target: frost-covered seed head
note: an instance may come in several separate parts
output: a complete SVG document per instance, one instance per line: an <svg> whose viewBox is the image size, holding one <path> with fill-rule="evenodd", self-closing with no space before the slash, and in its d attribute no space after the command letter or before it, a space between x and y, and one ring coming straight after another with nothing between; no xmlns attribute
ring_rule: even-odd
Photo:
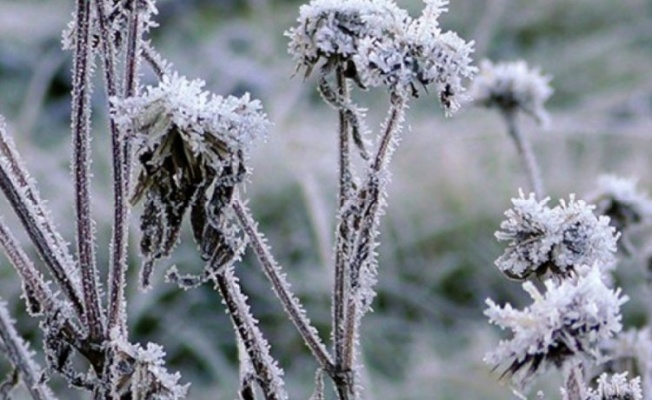
<svg viewBox="0 0 652 400"><path fill-rule="evenodd" d="M204 82L199 80L190 81L183 77L174 74L163 78L158 87L149 87L142 96L121 101L115 99L112 112L116 121L126 131L133 132L142 143L139 152L141 169L131 202L136 202L146 196L145 210L141 218L142 239L141 248L151 266L151 261L167 256L176 243L184 213L190 207L204 207L204 204L196 204L198 192L206 202L212 196L205 193L213 186L227 184L231 187L242 180L246 170L244 164L247 152L256 138L265 137L270 126L259 101L250 99L248 94L241 98L216 96L203 91Z"/></svg>
<svg viewBox="0 0 652 400"><path fill-rule="evenodd" d="M549 84L551 77L542 75L538 69L529 67L524 61L507 62L494 64L490 61L484 60L480 67L480 72L473 82L471 89L471 96L477 104L487 107L494 107L507 112L522 111L533 117L540 123L545 125L549 118L544 106L547 99L552 95L553 91Z"/></svg>
<svg viewBox="0 0 652 400"><path fill-rule="evenodd" d="M596 389L589 389L587 400L643 400L643 392L641 388L641 381L640 377L637 377L628 381L627 378L627 372L619 374L615 374L610 377L604 372L597 380L598 385Z"/></svg>
<svg viewBox="0 0 652 400"><path fill-rule="evenodd" d="M403 28L403 21L408 18L407 13L397 7L393 1L389 0L313 0L307 5L301 6L297 25L286 32L286 36L290 38L289 51L298 64L298 68L305 68L308 76L314 67L322 58L327 61L332 61L338 59L343 62L347 62L357 52L360 39L367 37L376 38L391 37L400 33Z"/></svg>
<svg viewBox="0 0 652 400"><path fill-rule="evenodd" d="M506 366L504 375L509 376L518 384L524 384L533 376L551 366L558 367L571 358L577 355L598 357L596 346L600 341L610 337L621 330L620 306L628 299L620 294L620 290L610 290L602 281L599 268L589 268L586 274L565 280L558 284L552 279L544 281L546 292L541 294L531 282L524 282L523 287L530 295L534 301L531 305L521 310L514 309L510 304L500 307L491 300L486 300L489 308L484 311L491 323L510 330L512 334L511 339L501 341L496 350L487 354L484 361L496 367Z"/></svg>
<svg viewBox="0 0 652 400"><path fill-rule="evenodd" d="M619 231L623 231L632 226L647 222L652 218L652 200L648 195L637 190L635 179L628 179L619 177L612 175L606 175L599 178L598 182L599 190L595 196L596 212L601 215L605 215L609 217L612 225Z"/></svg>
<svg viewBox="0 0 652 400"><path fill-rule="evenodd" d="M609 219L603 216L597 217L592 213L592 207L572 196L568 202L561 200L559 205L553 208L547 206L548 199L537 201L532 193L527 199L521 191L519 198L512 199L513 207L505 213L507 219L501 223L500 228L495 234L498 241L509 241L508 246L503 254L495 262L499 269L509 278L523 280L532 274L543 275L549 272L563 278L575 272L577 266L598 264L607 265L613 263L617 237L614 228L609 225Z"/></svg>

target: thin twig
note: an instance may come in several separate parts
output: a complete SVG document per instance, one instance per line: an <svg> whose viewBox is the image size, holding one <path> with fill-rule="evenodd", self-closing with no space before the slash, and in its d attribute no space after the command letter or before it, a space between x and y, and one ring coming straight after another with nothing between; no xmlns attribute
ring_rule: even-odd
<svg viewBox="0 0 652 400"><path fill-rule="evenodd" d="M504 111L502 114L507 125L509 135L514 141L520 156L534 192L538 199L542 199L544 195L544 188L539 167L534 153L527 138L519 128L516 120L517 112L515 111Z"/></svg>
<svg viewBox="0 0 652 400"><path fill-rule="evenodd" d="M291 321L318 362L321 368L330 373L335 369L330 356L318 335L317 331L311 324L298 300L291 292L280 267L271 254L264 238L258 231L257 226L245 205L236 197L231 204L237 218L244 231L249 238L254 252L258 259L265 274L269 280L277 296L280 300Z"/></svg>
<svg viewBox="0 0 652 400"><path fill-rule="evenodd" d="M71 303L78 317L83 320L84 314L79 278L72 258L68 251L66 243L54 228L50 216L15 147L13 142L5 131L4 123L0 122L0 152L4 161L0 163L0 187L17 215L35 247L39 255Z"/></svg>
<svg viewBox="0 0 652 400"><path fill-rule="evenodd" d="M108 290L108 315L105 336L108 337L113 328L118 328L123 331L125 322L124 309L124 277L127 264L126 255L126 198L124 181L123 136L113 118L109 118L109 125L112 142L112 157L114 200L114 213L111 252L111 261L109 269ZM115 53L110 30L110 23L107 18L104 1L94 0L101 40L104 66L104 75L107 95L110 102L118 95Z"/></svg>
<svg viewBox="0 0 652 400"><path fill-rule="evenodd" d="M0 300L0 336L6 347L8 356L14 366L18 369L26 387L33 399L42 400L55 399L55 397L48 387L43 384L40 379L41 369L32 359L31 354L26 344L20 337L14 326L14 323L10 317L5 302Z"/></svg>
<svg viewBox="0 0 652 400"><path fill-rule="evenodd" d="M101 342L104 334L103 327L103 317L101 308L97 281L98 277L94 249L95 244L90 205L90 119L91 109L90 102L91 84L90 80L91 70L90 21L90 0L76 0L76 9L75 13L76 27L72 90L73 168L75 192L75 204L77 235L77 247L82 280L82 290L84 298L85 314L85 321L92 341Z"/></svg>
<svg viewBox="0 0 652 400"><path fill-rule="evenodd" d="M256 381L260 387L266 400L280 400L288 397L283 387L283 382L280 377L282 373L269 353L269 346L255 322L246 303L246 298L240 290L237 279L233 274L233 267L226 267L222 272L215 275L215 283L222 296L234 326L243 344L256 375Z"/></svg>

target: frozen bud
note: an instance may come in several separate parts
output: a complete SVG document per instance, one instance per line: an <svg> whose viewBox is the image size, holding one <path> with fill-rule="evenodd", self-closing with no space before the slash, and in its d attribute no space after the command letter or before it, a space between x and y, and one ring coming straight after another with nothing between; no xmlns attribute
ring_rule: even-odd
<svg viewBox="0 0 652 400"><path fill-rule="evenodd" d="M589 389L587 400L643 400L643 393L641 387L641 381L640 377L637 377L628 381L627 378L627 372L619 374L615 374L610 377L604 372L597 380L598 385L596 389Z"/></svg>
<svg viewBox="0 0 652 400"><path fill-rule="evenodd" d="M219 208L231 200L215 197L224 193L231 195L233 190L222 190L225 186L232 187L243 180L246 170L245 164L246 153L255 139L265 136L270 125L259 101L250 99L248 94L241 98L216 96L203 91L204 82L197 80L190 81L175 74L171 76L165 76L157 87L149 87L142 96L121 101L114 101L113 112L115 120L126 130L133 132L141 143L138 151L140 171L132 199L133 204L145 197L145 207L141 219L142 238L141 249L146 259L143 283L146 288L153 261L168 256L176 243L184 214L189 207L200 207L199 215L204 217L208 199Z"/></svg>
<svg viewBox="0 0 652 400"><path fill-rule="evenodd" d="M356 74L350 69L354 66L349 62L352 56L358 52L359 40L366 37L377 38L391 37L401 33L403 26L403 21L408 18L407 13L396 6L392 0L313 0L307 5L301 6L297 25L286 32L286 36L290 38L289 51L298 63L297 68L305 68L308 76L319 60L343 62L351 74Z"/></svg>
<svg viewBox="0 0 652 400"><path fill-rule="evenodd" d="M581 201L576 201L572 195L568 203L562 200L558 206L551 208L547 206L548 198L538 202L532 193L527 199L521 191L519 198L512 199L513 207L505 213L507 219L501 223L500 228L495 235L499 241L509 241L508 246L503 254L495 262L499 269L509 278L522 280L533 274L544 275L548 272L563 278L573 274L578 266L595 264L608 265L613 262L616 249L617 236L613 227L609 226L608 218L595 216L592 212L592 207Z"/></svg>
<svg viewBox="0 0 652 400"><path fill-rule="evenodd" d="M587 274L562 281L559 285L552 280L545 280L545 293L540 293L531 282L524 282L523 287L533 299L533 303L522 310L514 309L510 304L500 307L491 300L486 300L489 308L484 311L491 323L511 331L511 338L500 342L497 349L487 354L484 360L496 368L504 366L503 376L511 376L516 384L524 384L533 376L551 366L561 367L563 363L576 356L598 357L597 344L621 330L620 306L628 299L620 294L620 290L610 290L602 281L599 268L591 268Z"/></svg>
<svg viewBox="0 0 652 400"><path fill-rule="evenodd" d="M599 178L598 183L599 188L598 192L595 196L596 210L597 214L608 216L612 225L619 231L624 231L629 227L649 221L652 216L652 200L648 195L637 190L636 184L636 180L632 179L621 178L613 175L606 175Z"/></svg>
<svg viewBox="0 0 652 400"><path fill-rule="evenodd" d="M545 125L548 120L548 115L543 105L553 92L549 84L551 77L542 75L538 69L532 69L523 61L508 62L494 64L490 61L485 60L481 63L479 75L474 79L471 89L471 96L477 104L487 107L494 107L506 112L522 111L533 117L540 123Z"/></svg>

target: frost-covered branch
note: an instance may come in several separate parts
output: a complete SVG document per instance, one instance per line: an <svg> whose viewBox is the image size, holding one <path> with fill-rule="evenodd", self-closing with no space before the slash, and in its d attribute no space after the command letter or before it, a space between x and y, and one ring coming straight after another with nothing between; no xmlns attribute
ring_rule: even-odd
<svg viewBox="0 0 652 400"><path fill-rule="evenodd" d="M75 190L76 234L78 258L82 281L82 290L84 301L85 323L92 340L99 342L104 335L104 324L98 288L98 276L94 250L95 245L93 225L90 206L90 127L91 107L90 102L92 61L90 39L91 13L89 0L76 0L75 20L76 22L72 88L73 175Z"/></svg>
<svg viewBox="0 0 652 400"><path fill-rule="evenodd" d="M63 239L56 231L49 213L40 197L33 181L27 171L11 139L7 134L4 120L0 117L0 187L11 205L17 214L22 224L43 261L67 297L71 302L78 317L83 320L84 307L82 299L78 272Z"/></svg>
<svg viewBox="0 0 652 400"><path fill-rule="evenodd" d="M27 345L19 335L9 314L6 303L0 299L0 336L5 347L8 356L14 366L19 372L21 377L24 382L26 387L33 399L40 400L46 400L55 399L55 397L48 387L41 380L42 369L36 364L32 358L32 352L28 349Z"/></svg>
<svg viewBox="0 0 652 400"><path fill-rule="evenodd" d="M265 274L269 280L285 311L308 347L322 368L326 371L333 371L333 362L319 336L317 331L312 325L298 299L293 295L281 269L271 254L265 239L259 231L247 207L236 198L232 204L235 215L249 239L253 250L257 257Z"/></svg>
<svg viewBox="0 0 652 400"><path fill-rule="evenodd" d="M255 380L260 387L266 400L284 400L288 398L282 378L283 372L269 353L269 345L258 328L257 323L251 314L244 295L241 291L237 279L233 273L233 267L225 267L223 271L215 276L215 283L227 307L236 332L246 351L249 360L244 360L250 362L255 372ZM245 385L245 394L249 392Z"/></svg>

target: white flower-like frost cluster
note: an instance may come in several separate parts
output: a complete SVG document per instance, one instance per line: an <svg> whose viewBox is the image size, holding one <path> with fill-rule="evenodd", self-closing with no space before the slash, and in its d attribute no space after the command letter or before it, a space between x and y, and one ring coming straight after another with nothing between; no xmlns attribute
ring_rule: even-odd
<svg viewBox="0 0 652 400"><path fill-rule="evenodd" d="M640 376L630 380L627 380L627 372L619 374L615 374L610 377L605 373L601 374L597 381L598 385L596 389L588 389L587 400L643 400L643 392L641 386L641 381Z"/></svg>
<svg viewBox="0 0 652 400"><path fill-rule="evenodd" d="M487 354L484 361L496 367L506 366L504 375L512 376L516 382L524 383L534 375L551 365L560 366L570 358L579 355L597 357L595 346L599 341L610 337L621 330L620 306L627 301L627 296L621 296L620 290L609 289L604 283L599 268L590 268L589 272L583 275L568 279L558 284L551 279L545 281L545 293L540 293L531 282L523 282L523 289L527 291L534 301L531 305L521 310L514 309L510 304L500 307L490 299L486 300L489 307L485 312L491 323L512 331L512 339L500 341L497 349Z"/></svg>
<svg viewBox="0 0 652 400"><path fill-rule="evenodd" d="M487 107L494 107L510 113L519 110L533 117L540 123L545 125L549 118L545 109L544 104L553 92L549 84L551 77L542 75L538 69L529 67L524 61L504 62L495 64L488 60L482 60L480 67L480 71L473 81L470 95L477 104Z"/></svg>
<svg viewBox="0 0 652 400"><path fill-rule="evenodd" d="M643 223L648 222L652 219L652 199L646 194L637 189L637 180L624 178L613 175L603 175L598 180L598 192L595 196L596 212L603 215L609 216L613 225L619 230L624 230L631 226Z"/></svg>
<svg viewBox="0 0 652 400"><path fill-rule="evenodd" d="M298 62L298 68L305 67L308 75L322 57L327 66L340 62L348 76L364 87L387 86L392 93L403 97L418 96L418 89L434 83L442 105L448 113L455 112L464 96L465 89L462 84L463 78L472 78L477 69L471 65L470 55L473 50L473 42L466 42L453 32L442 32L437 19L447 8L448 0L428 0L421 16L415 20L389 0L313 0L310 4L302 7L297 26L286 32L290 38L289 51Z"/></svg>
<svg viewBox="0 0 652 400"><path fill-rule="evenodd" d="M558 206L551 208L546 205L549 200L537 201L532 193L527 199L521 191L519 198L512 199L513 207L505 213L507 219L501 223L500 228L495 235L499 241L509 241L508 246L503 254L495 262L499 269L510 278L522 280L533 274L543 275L549 272L554 275L565 276L575 272L577 266L598 264L608 266L613 263L618 236L609 224L609 218L603 216L597 217L592 213L593 207L571 196L568 202L561 200Z"/></svg>

